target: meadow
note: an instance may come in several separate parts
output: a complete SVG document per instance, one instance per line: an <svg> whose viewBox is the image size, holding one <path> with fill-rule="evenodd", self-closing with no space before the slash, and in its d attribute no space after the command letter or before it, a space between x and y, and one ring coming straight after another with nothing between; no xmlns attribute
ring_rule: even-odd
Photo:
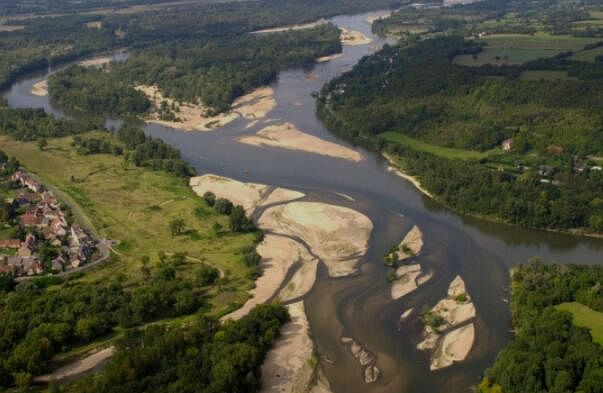
<svg viewBox="0 0 603 393"><path fill-rule="evenodd" d="M582 304L575 302L567 302L555 306L559 310L566 311L572 314L573 318L573 322L576 326L588 328L591 332L594 342L603 345L603 313L594 310Z"/></svg>

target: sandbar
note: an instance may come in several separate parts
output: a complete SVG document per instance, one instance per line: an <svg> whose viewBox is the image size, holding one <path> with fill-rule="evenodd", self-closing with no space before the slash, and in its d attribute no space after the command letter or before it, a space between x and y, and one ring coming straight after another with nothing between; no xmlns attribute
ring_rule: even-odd
<svg viewBox="0 0 603 393"><path fill-rule="evenodd" d="M239 142L260 147L274 147L306 152L316 154L358 162L364 160L363 155L354 150L336 143L324 140L315 136L305 133L292 124L293 123L284 123L267 126L254 135L245 136L238 138Z"/></svg>
<svg viewBox="0 0 603 393"><path fill-rule="evenodd" d="M302 239L310 248L312 252L324 262L328 269L331 277L339 277L351 274L356 271L356 265L361 256L365 254L368 247L368 242L373 226L369 218L363 214L352 209L340 206L323 203L296 201L275 206L267 209L257 221L261 229L267 228L274 232L291 236Z"/></svg>
<svg viewBox="0 0 603 393"><path fill-rule="evenodd" d="M105 56L101 57L98 57L78 62L79 65L85 67L89 67L93 66L98 67L107 64L111 63L113 61L113 57L111 56Z"/></svg>
<svg viewBox="0 0 603 393"><path fill-rule="evenodd" d="M31 89L31 94L38 96L43 97L48 95L48 83L47 79L44 79L34 84L33 85Z"/></svg>
<svg viewBox="0 0 603 393"><path fill-rule="evenodd" d="M252 214L262 199L271 190L268 186L261 184L240 182L234 179L224 177L211 174L189 178L189 184L193 190L197 195L202 196L207 192L212 192L218 198L225 198L231 201L235 205L241 205L246 211L248 215Z"/></svg>
<svg viewBox="0 0 603 393"><path fill-rule="evenodd" d="M309 362L313 353L313 343L309 335L309 325L302 301L286 306L292 319L282 327L280 336L269 351L261 367L262 383L261 393L302 393L308 391L314 372Z"/></svg>
<svg viewBox="0 0 603 393"><path fill-rule="evenodd" d="M404 238L401 242L398 248L398 256L399 262L409 258L419 255L423 247L423 240L422 233L418 226L414 225L410 231L406 234Z"/></svg>
<svg viewBox="0 0 603 393"><path fill-rule="evenodd" d="M439 343L431 360L430 368L432 371L444 368L449 366L456 362L464 360L468 355L473 345L475 334L474 324L470 323L454 330L446 334Z"/></svg>
<svg viewBox="0 0 603 393"><path fill-rule="evenodd" d="M298 30L309 29L317 27L329 22L325 19L320 19L320 20L313 22L302 24L298 24L271 28L253 31L251 34L258 34L271 33L288 31L293 30Z"/></svg>
<svg viewBox="0 0 603 393"><path fill-rule="evenodd" d="M418 287L416 280L418 276L422 274L421 267L419 264L415 264L411 265L404 265L397 268L395 272L396 279L392 283L391 291L391 295L392 299L398 299L407 294L417 289Z"/></svg>
<svg viewBox="0 0 603 393"><path fill-rule="evenodd" d="M352 30L348 30L344 28L340 28L341 32L340 39L342 45L353 46L365 45L371 43L372 39L368 37L361 32Z"/></svg>
<svg viewBox="0 0 603 393"><path fill-rule="evenodd" d="M401 177L408 181L412 184L421 192L425 195L431 198L434 198L432 194L423 187L420 182L417 178L411 175L405 173L398 169L395 161L392 157L385 153L383 155L390 164L387 169L388 171L393 173L400 177Z"/></svg>
<svg viewBox="0 0 603 393"><path fill-rule="evenodd" d="M55 380L59 381L66 378L84 373L91 370L112 356L115 351L115 347L111 346L97 351L88 356L78 360L72 363L60 368L49 374L43 375L35 378L35 381L45 383Z"/></svg>
<svg viewBox="0 0 603 393"><path fill-rule="evenodd" d="M363 377L366 384L375 382L378 378L380 374L380 369L375 365L377 358L354 339L350 337L341 337L341 342L345 345L349 346L349 349L352 355L363 369Z"/></svg>
<svg viewBox="0 0 603 393"><path fill-rule="evenodd" d="M335 54L329 55L320 57L316 59L316 62L321 63L330 61L338 59L343 57L345 55L342 53L337 53Z"/></svg>

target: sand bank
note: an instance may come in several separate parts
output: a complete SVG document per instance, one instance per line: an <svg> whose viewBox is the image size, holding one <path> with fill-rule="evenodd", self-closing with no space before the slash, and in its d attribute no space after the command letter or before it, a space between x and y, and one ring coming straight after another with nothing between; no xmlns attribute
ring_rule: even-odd
<svg viewBox="0 0 603 393"><path fill-rule="evenodd" d="M282 327L280 336L268 353L261 367L262 381L261 393L303 393L307 391L311 382L314 372L309 362L313 352L313 343L309 335L309 326L302 301L286 306L292 320Z"/></svg>
<svg viewBox="0 0 603 393"><path fill-rule="evenodd" d="M406 234L404 238L401 242L398 247L398 256L399 262L409 258L419 255L423 247L423 238L422 233L418 226L414 225L410 231Z"/></svg>
<svg viewBox="0 0 603 393"><path fill-rule="evenodd" d="M0 24L0 32L11 32L21 30L25 28L25 26L23 25L6 25Z"/></svg>
<svg viewBox="0 0 603 393"><path fill-rule="evenodd" d="M297 30L310 29L328 23L327 19L320 19L320 20L313 22L302 24L298 24L278 27L258 30L251 32L251 34L258 34L269 33L282 32L292 30Z"/></svg>
<svg viewBox="0 0 603 393"><path fill-rule="evenodd" d="M375 365L376 361L376 357L363 347L362 345L352 338L348 337L341 337L341 342L345 345L349 346L349 349L353 356L358 362L363 369L363 377L366 384L376 382L380 374L380 369Z"/></svg>
<svg viewBox="0 0 603 393"><path fill-rule="evenodd" d="M430 365L432 371L444 368L449 366L456 362L464 360L468 355L473 345L475 334L474 324L470 323L446 334L440 342L436 349Z"/></svg>
<svg viewBox="0 0 603 393"><path fill-rule="evenodd" d="M209 109L202 104L186 103L178 103L171 98L163 96L157 86L139 85L134 87L145 94L153 106L147 117L146 121L177 129L187 130L210 131L223 126L241 117L252 120L264 117L277 106L273 96L275 92L269 87L262 87L251 92L236 99L233 103L230 111L213 116L207 115ZM173 121L161 120L159 114L158 109L164 100L171 108L173 104L177 109L173 112L179 120Z"/></svg>
<svg viewBox="0 0 603 393"><path fill-rule="evenodd" d="M371 43L372 39L368 37L361 32L352 30L348 30L344 28L340 28L341 32L340 38L342 45L352 46L365 45Z"/></svg>
<svg viewBox="0 0 603 393"><path fill-rule="evenodd" d="M339 206L314 202L292 202L267 209L258 220L259 228L268 228L274 232L300 238L307 243L313 253L319 257L326 265L332 277L346 276L356 271L356 265L360 257L365 254L372 229L372 223L368 217L354 210Z"/></svg>
<svg viewBox="0 0 603 393"><path fill-rule="evenodd" d="M53 380L59 381L63 379L81 374L91 370L109 358L114 354L115 349L112 345L110 347L102 349L86 357L60 368L49 374L43 375L35 378L35 382L47 383Z"/></svg>
<svg viewBox="0 0 603 393"><path fill-rule="evenodd" d="M391 291L391 295L392 299L398 299L407 294L417 289L418 288L417 279L422 273L421 266L418 264L414 264L412 265L404 265L397 268L395 272L396 279L392 283Z"/></svg>
<svg viewBox="0 0 603 393"><path fill-rule="evenodd" d="M33 84L31 91L31 94L42 97L48 95L48 83L47 79L45 79Z"/></svg>
<svg viewBox="0 0 603 393"><path fill-rule="evenodd" d="M341 145L304 133L291 123L283 123L268 126L259 131L256 135L244 136L238 139L239 142L260 147L275 147L306 152L344 159L357 162L361 161L365 158L359 152Z"/></svg>
<svg viewBox="0 0 603 393"><path fill-rule="evenodd" d="M311 290L316 279L318 263L318 259L312 257L308 254L306 249L303 246L304 254L297 257L298 261L302 262L301 266L295 272L286 285L278 293L277 298L283 302L287 302L303 296Z"/></svg>
<svg viewBox="0 0 603 393"><path fill-rule="evenodd" d="M113 57L111 56L105 56L101 57L98 57L78 62L79 65L85 67L89 67L93 66L98 67L107 64L111 63L113 61Z"/></svg>
<svg viewBox="0 0 603 393"><path fill-rule="evenodd" d="M330 55L326 56L323 56L316 59L316 62L321 63L330 61L338 59L343 57L345 55L342 53L339 53Z"/></svg>
<svg viewBox="0 0 603 393"><path fill-rule="evenodd" d="M390 12L392 11L381 14L368 16L366 19L367 23L372 24L374 21L387 18L391 16L392 12Z"/></svg>
<svg viewBox="0 0 603 393"><path fill-rule="evenodd" d="M412 184L421 192L425 195L429 196L431 199L434 196L422 186L419 180L415 177L405 173L398 169L395 161L392 157L385 153L383 155L390 164L390 165L387 169L391 172L403 178L408 181Z"/></svg>
<svg viewBox="0 0 603 393"><path fill-rule="evenodd" d="M215 194L217 198L224 198L228 199L235 205L241 205L246 211L248 215L252 214L261 200L269 191L269 187L263 184L249 183L241 182L233 179L215 175L206 175L189 178L189 184L193 190L197 195L202 196L207 192L211 192Z"/></svg>
<svg viewBox="0 0 603 393"><path fill-rule="evenodd" d="M400 321L403 321L407 319L412 313L414 309L414 307L410 307L410 308L404 311L400 316Z"/></svg>
<svg viewBox="0 0 603 393"><path fill-rule="evenodd" d="M448 297L439 301L431 310L432 315L442 318L443 323L436 328L426 325L423 334L424 340L416 346L419 350L436 349L432 352L430 369L435 370L447 367L456 362L464 360L472 348L475 337L474 323L465 323L476 317L476 311L469 295L466 291L465 284L461 277L457 276L450 284L447 293Z"/></svg>

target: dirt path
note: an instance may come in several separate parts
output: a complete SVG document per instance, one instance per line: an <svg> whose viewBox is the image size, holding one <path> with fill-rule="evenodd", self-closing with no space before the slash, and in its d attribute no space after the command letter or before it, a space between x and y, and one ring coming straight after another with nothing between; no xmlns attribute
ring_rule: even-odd
<svg viewBox="0 0 603 393"><path fill-rule="evenodd" d="M35 378L34 382L47 383L53 380L59 381L67 378L76 376L92 370L111 357L115 351L115 347L112 346L102 349L86 357L60 368L49 374L43 375Z"/></svg>

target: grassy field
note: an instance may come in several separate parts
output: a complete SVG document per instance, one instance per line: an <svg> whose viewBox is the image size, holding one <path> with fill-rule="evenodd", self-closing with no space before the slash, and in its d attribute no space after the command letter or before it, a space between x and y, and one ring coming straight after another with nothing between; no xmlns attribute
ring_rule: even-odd
<svg viewBox="0 0 603 393"><path fill-rule="evenodd" d="M589 62L594 62L596 57L601 56L603 56L603 47L599 47L594 49L586 50L582 50L575 53L570 57L571 59L580 61Z"/></svg>
<svg viewBox="0 0 603 393"><path fill-rule="evenodd" d="M593 338L593 341L602 345L603 345L603 313L593 310L586 306L576 302L569 303L563 303L556 306L558 310L570 312L573 316L573 321L576 326L585 327L589 329Z"/></svg>
<svg viewBox="0 0 603 393"><path fill-rule="evenodd" d="M494 151L483 152L450 148L430 144L397 132L384 132L386 133L379 134L379 136L389 141L398 143L418 151L430 153L439 156L451 159L480 159L488 156Z"/></svg>
<svg viewBox="0 0 603 393"><path fill-rule="evenodd" d="M140 257L148 255L153 266L158 260L158 253L162 251L167 253L186 252L190 257L188 263L181 268L181 274L186 274L194 264L203 262L221 269L229 280L220 290L216 288L212 298L215 313L220 313L232 303L243 302L248 296L246 291L254 284L247 276L249 271L242 260L242 249L253 244L254 234L234 234L226 229L216 236L211 229L216 222L228 229L228 218L218 214L206 206L205 202L191 191L186 181L167 174L134 167L124 167L122 158L109 155L80 156L70 145L72 138L50 139L48 149L40 151L35 142L28 143L18 142L2 136L0 144L5 152L16 157L25 167L46 183L63 192L78 208L94 226L97 233L102 237L118 240L120 244L115 247L116 256L88 272L78 280L85 281L99 281L122 274L132 283L142 279ZM186 225L186 234L172 237L169 228L169 221L175 218L184 218Z"/></svg>
<svg viewBox="0 0 603 393"><path fill-rule="evenodd" d="M482 52L475 56L469 55L459 55L453 60L457 64L469 66L477 66L485 64L521 64L528 61L546 57L551 57L565 51L580 51L586 44L591 44L600 40L599 38L575 37L568 35L552 35L545 33L537 33L533 35L523 34L494 34L486 36L481 40L487 44Z"/></svg>

